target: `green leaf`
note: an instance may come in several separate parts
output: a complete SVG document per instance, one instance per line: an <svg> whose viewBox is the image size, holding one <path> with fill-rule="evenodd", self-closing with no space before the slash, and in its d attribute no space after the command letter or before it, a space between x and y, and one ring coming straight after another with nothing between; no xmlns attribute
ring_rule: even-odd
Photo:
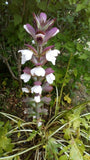
<svg viewBox="0 0 90 160"><path fill-rule="evenodd" d="M67 140L70 139L71 132L69 127L63 130L64 134L64 138Z"/></svg>
<svg viewBox="0 0 90 160"><path fill-rule="evenodd" d="M59 155L62 156L60 155L66 154L64 153L69 151L71 146L69 145L64 147L60 150ZM60 158L61 158L62 157L60 157Z"/></svg>
<svg viewBox="0 0 90 160"><path fill-rule="evenodd" d="M2 127L4 123L5 122L0 121L0 127Z"/></svg>
<svg viewBox="0 0 90 160"><path fill-rule="evenodd" d="M89 126L88 127L88 123L85 118L81 118L81 123L82 121L83 127L84 125L87 130Z"/></svg>
<svg viewBox="0 0 90 160"><path fill-rule="evenodd" d="M33 130L32 134L31 132L30 135L27 140L29 141L33 140L37 133L37 132Z"/></svg>
<svg viewBox="0 0 90 160"><path fill-rule="evenodd" d="M40 3L40 0L36 0L37 3Z"/></svg>
<svg viewBox="0 0 90 160"><path fill-rule="evenodd" d="M67 156L66 155L64 155L62 156L57 160L68 160Z"/></svg>
<svg viewBox="0 0 90 160"><path fill-rule="evenodd" d="M84 79L84 80L89 81L90 81L90 77L89 76L85 76Z"/></svg>
<svg viewBox="0 0 90 160"><path fill-rule="evenodd" d="M87 59L88 57L88 55L84 54L83 54L79 56L79 59Z"/></svg>
<svg viewBox="0 0 90 160"><path fill-rule="evenodd" d="M78 42L76 47L78 51L82 51L83 49L83 45L79 43Z"/></svg>
<svg viewBox="0 0 90 160"><path fill-rule="evenodd" d="M12 143L11 145L11 139L6 136L7 133L10 126L9 122L7 122L4 126L0 126L0 153L3 153L3 151L12 151L13 145Z"/></svg>
<svg viewBox="0 0 90 160"><path fill-rule="evenodd" d="M68 0L70 4L75 4L77 0Z"/></svg>
<svg viewBox="0 0 90 160"><path fill-rule="evenodd" d="M88 121L90 120L90 114L89 114L85 116ZM90 106L90 103L89 104Z"/></svg>
<svg viewBox="0 0 90 160"><path fill-rule="evenodd" d="M90 155L86 155L88 154L84 155L84 160L90 160Z"/></svg>
<svg viewBox="0 0 90 160"><path fill-rule="evenodd" d="M77 72L78 74L77 68L74 68L73 71L75 77L77 77Z"/></svg>
<svg viewBox="0 0 90 160"><path fill-rule="evenodd" d="M64 46L69 52L74 53L75 51L75 47L73 42L67 42Z"/></svg>
<svg viewBox="0 0 90 160"><path fill-rule="evenodd" d="M15 26L21 23L22 21L22 17L20 15L16 14L14 16L14 22Z"/></svg>
<svg viewBox="0 0 90 160"><path fill-rule="evenodd" d="M46 10L47 6L47 1L43 1L39 3L37 3L38 7L44 11Z"/></svg>
<svg viewBox="0 0 90 160"><path fill-rule="evenodd" d="M25 32L22 26L23 25L19 26L19 29L17 35L18 33L18 39L19 37L20 41L23 41L25 34Z"/></svg>
<svg viewBox="0 0 90 160"><path fill-rule="evenodd" d="M70 99L69 94L68 94L64 96L64 100L68 102L66 103L69 103L70 105L71 101L71 97Z"/></svg>
<svg viewBox="0 0 90 160"><path fill-rule="evenodd" d="M81 120L79 116L73 123L73 126L74 130L75 130L80 127L80 124Z"/></svg>
<svg viewBox="0 0 90 160"><path fill-rule="evenodd" d="M69 23L72 23L74 19L74 17L69 15L66 17Z"/></svg>
<svg viewBox="0 0 90 160"><path fill-rule="evenodd" d="M59 143L58 145L54 138L50 138L49 140L48 138L48 142L45 147L46 149L46 155L47 159L52 160L54 158L56 160L58 160L57 153L58 155L58 147ZM61 145L60 144L60 146L61 146Z"/></svg>
<svg viewBox="0 0 90 160"><path fill-rule="evenodd" d="M85 4L81 3L83 4L78 4L76 8L76 12L80 12L79 11L86 8Z"/></svg>
<svg viewBox="0 0 90 160"><path fill-rule="evenodd" d="M56 79L56 83L61 83L61 79L63 75L62 73L56 71L55 74Z"/></svg>
<svg viewBox="0 0 90 160"><path fill-rule="evenodd" d="M21 123L20 119L18 122L18 127L20 130Z"/></svg>
<svg viewBox="0 0 90 160"><path fill-rule="evenodd" d="M78 147L77 143L75 142L74 138L72 138L71 143L70 156L71 160L83 160L83 157L79 148Z"/></svg>

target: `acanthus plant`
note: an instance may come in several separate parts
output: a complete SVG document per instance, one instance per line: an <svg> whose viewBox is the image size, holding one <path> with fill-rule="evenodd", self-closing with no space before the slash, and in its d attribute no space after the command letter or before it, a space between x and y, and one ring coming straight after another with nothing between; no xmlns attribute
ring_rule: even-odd
<svg viewBox="0 0 90 160"><path fill-rule="evenodd" d="M33 98L27 98L26 102L27 101L30 101L34 107L33 117L37 119L37 124L38 126L42 125L41 118L40 114L47 114L47 109L43 108L43 105L44 103L49 104L51 100L51 96L47 96L47 93L50 93L53 89L52 85L54 80L55 80L54 70L51 68L46 68L45 70L43 66L48 62L51 62L55 66L56 58L60 52L60 51L56 49L52 49L54 48L54 45L46 47L46 48L44 47L47 43L48 40L56 35L59 31L59 29L55 27L52 28L53 25L55 21L55 19L50 20L47 20L47 16L46 14L42 12L39 16L36 16L35 13L33 14L35 30L30 24L25 24L24 27L25 30L32 36L35 43L37 49L36 49L32 46L28 44L25 44L28 49L19 50L18 52L22 53L21 54L21 64L25 64L27 61L31 61L34 65L34 68L24 67L26 68L22 71L24 72L21 76L21 78L26 84L32 77L34 81L34 86L30 87L32 86L27 85L27 87L23 87L22 90L24 92L33 94ZM43 96L43 92L45 94L46 92L46 96Z"/></svg>

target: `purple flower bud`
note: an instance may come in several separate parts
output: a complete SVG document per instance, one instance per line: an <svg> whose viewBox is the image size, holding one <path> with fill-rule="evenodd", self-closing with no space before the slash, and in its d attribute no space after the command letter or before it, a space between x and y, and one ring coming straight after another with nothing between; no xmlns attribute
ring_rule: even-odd
<svg viewBox="0 0 90 160"><path fill-rule="evenodd" d="M34 20L37 30L39 29L45 31L50 28L51 28L51 27L54 23L56 19L57 18L55 18L51 20L49 20L51 19L47 20L47 15L43 12L41 12L39 16L36 16L34 12L33 15Z"/></svg>
<svg viewBox="0 0 90 160"><path fill-rule="evenodd" d="M28 44L25 44L26 46L30 48L30 50L31 50L37 55L38 54L35 48L32 46Z"/></svg>
<svg viewBox="0 0 90 160"><path fill-rule="evenodd" d="M29 24L24 25L24 29L33 37L34 41L36 41L39 45L44 44L42 45L46 44L49 39L54 36L59 32L59 29L55 27L51 29L51 26L54 24L55 20L56 19L48 20L47 19L47 15L45 13L41 12L39 16L36 16L34 12L33 14L35 25L35 29Z"/></svg>
<svg viewBox="0 0 90 160"><path fill-rule="evenodd" d="M41 66L43 64L41 63L37 63L36 66Z"/></svg>
<svg viewBox="0 0 90 160"><path fill-rule="evenodd" d="M23 71L25 73L30 74L30 68L26 67L25 67Z"/></svg>
<svg viewBox="0 0 90 160"><path fill-rule="evenodd" d="M44 25L44 30L48 30L52 27L50 26L53 26L54 22L55 24L56 18L55 18L51 20L48 20L45 26Z"/></svg>
<svg viewBox="0 0 90 160"><path fill-rule="evenodd" d="M54 70L52 68L48 68L44 71L46 71L46 75L52 73L54 73Z"/></svg>
<svg viewBox="0 0 90 160"><path fill-rule="evenodd" d="M49 104L51 100L51 98L46 96L41 99L44 103Z"/></svg>
<svg viewBox="0 0 90 160"><path fill-rule="evenodd" d="M50 84L46 82L42 87L44 92L51 92L53 89L53 87L49 85Z"/></svg>
<svg viewBox="0 0 90 160"><path fill-rule="evenodd" d="M55 46L53 45L51 46L49 46L44 49L42 53L43 54L47 52L49 50Z"/></svg>
<svg viewBox="0 0 90 160"><path fill-rule="evenodd" d="M41 82L40 81L36 81L35 80L34 85L41 85Z"/></svg>
<svg viewBox="0 0 90 160"><path fill-rule="evenodd" d="M30 24L26 24L25 26L24 24L24 28L35 40L35 30Z"/></svg>
<svg viewBox="0 0 90 160"><path fill-rule="evenodd" d="M40 24L39 17L36 16L34 12L33 14L34 22L37 28L39 29L40 28Z"/></svg>
<svg viewBox="0 0 90 160"><path fill-rule="evenodd" d="M47 15L43 12L41 12L39 18L39 19L41 23L45 23L47 19Z"/></svg>
<svg viewBox="0 0 90 160"><path fill-rule="evenodd" d="M49 31L47 30L45 35L44 42L44 43L48 41L51 37L55 36L59 31L59 29L55 27L50 30Z"/></svg>

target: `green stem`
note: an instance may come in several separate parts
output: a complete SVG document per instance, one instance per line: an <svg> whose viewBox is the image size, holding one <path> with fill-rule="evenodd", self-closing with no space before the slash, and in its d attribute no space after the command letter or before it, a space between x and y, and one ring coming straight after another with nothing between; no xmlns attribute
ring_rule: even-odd
<svg viewBox="0 0 90 160"><path fill-rule="evenodd" d="M39 110L38 112L39 108L37 102L36 105L36 118L38 122L39 116Z"/></svg>
<svg viewBox="0 0 90 160"><path fill-rule="evenodd" d="M36 103L36 119L37 123L36 121L38 127L38 120L40 119L39 108L40 108L38 103ZM43 49L41 44L41 46L37 45L37 48L39 61L40 63L40 59L42 51ZM39 76L38 78L37 76L37 81L41 81Z"/></svg>
<svg viewBox="0 0 90 160"><path fill-rule="evenodd" d="M72 52L71 54L68 62L67 68L63 82L61 89L60 94L58 101L58 105L56 107L55 112L55 116L58 114L60 106L62 95L65 82L68 72L71 60L72 56Z"/></svg>

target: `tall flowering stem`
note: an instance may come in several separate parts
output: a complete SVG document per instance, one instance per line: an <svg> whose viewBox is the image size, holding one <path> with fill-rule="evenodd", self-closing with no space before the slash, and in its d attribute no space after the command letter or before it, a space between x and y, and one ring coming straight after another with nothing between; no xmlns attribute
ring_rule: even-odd
<svg viewBox="0 0 90 160"><path fill-rule="evenodd" d="M27 61L31 61L34 65L34 68L25 67L21 76L21 79L26 83L28 83L32 77L34 84L35 85L31 86L28 85L22 88L22 91L26 93L31 94L33 95L31 99L29 96L26 101L31 103L33 107L33 117L37 119L37 123L38 127L43 124L41 118L42 114L47 114L48 112L46 108L43 108L44 104L43 106L44 103L49 104L50 104L51 98L50 94L47 93L50 93L53 89L53 85L52 87L53 82L55 79L54 71L52 68L48 68L44 69L45 68L44 66L47 62L51 62L55 66L56 58L60 52L60 51L56 49L52 49L54 48L54 45L46 47L45 49L45 46L48 40L56 35L59 31L59 29L55 27L52 27L55 21L55 19L50 20L52 19L47 20L47 15L43 12L39 14L41 15L35 15L35 13L33 13L34 23L34 27L33 27L29 24L25 24L24 27L25 30L32 36L34 44L35 44L36 48L35 48L29 44L25 44L25 46L28 48L17 51L21 53L21 63L22 65L26 63Z"/></svg>

